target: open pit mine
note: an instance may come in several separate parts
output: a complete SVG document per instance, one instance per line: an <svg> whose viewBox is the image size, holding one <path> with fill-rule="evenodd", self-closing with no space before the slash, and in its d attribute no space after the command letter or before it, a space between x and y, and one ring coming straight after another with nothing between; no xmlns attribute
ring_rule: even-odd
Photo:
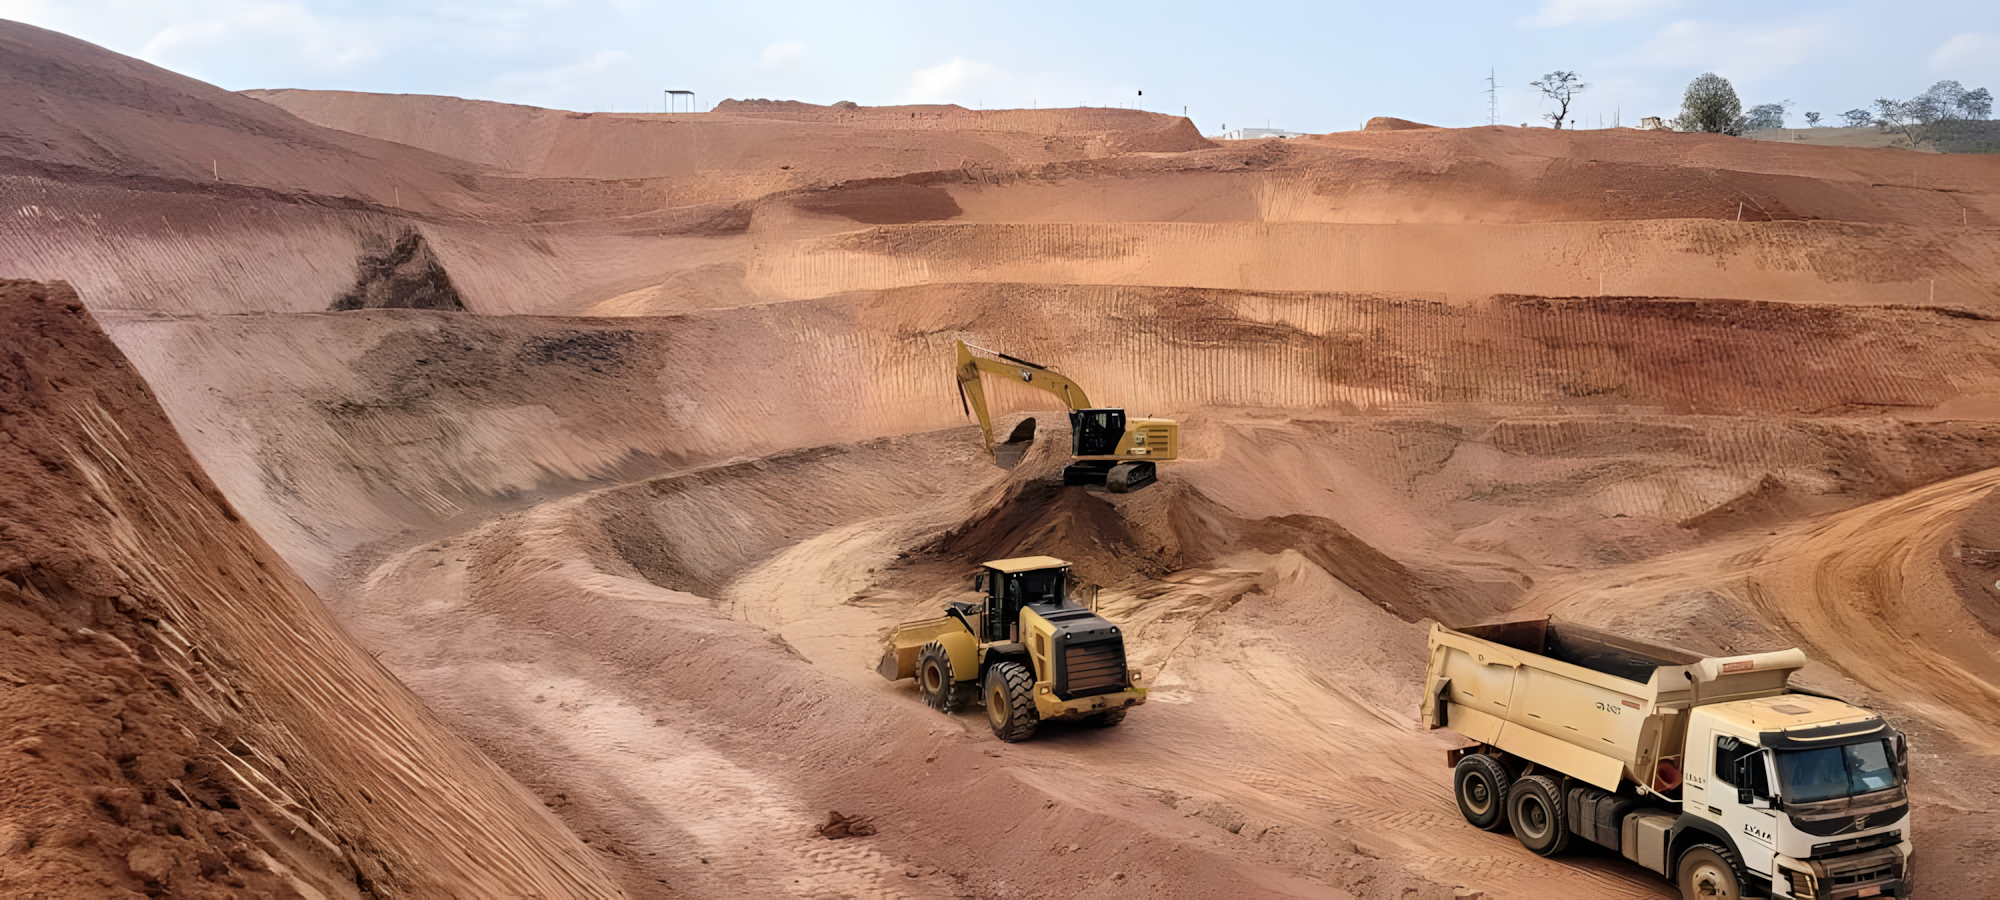
<svg viewBox="0 0 2000 900"><path fill-rule="evenodd" d="M1995 159L1634 130L1440 129L1385 119L1355 133L1211 142L1183 118L1120 109L988 110L726 101L705 114L586 114L429 96L220 89L52 32L0 21L0 896L56 898L1267 898L1627 900L1682 897L1670 859L1697 778L1728 827L1696 869L1801 896L1990 897L2000 881L2000 168ZM1903 791L1905 811L1799 856L1756 823L1800 814L1780 705L1852 725L1900 757L1854 777ZM1064 469L1090 457L1048 372L1088 389L1104 462L1131 457L1146 421L1176 428L1151 484L1065 484ZM1603 737L1543 709L1563 689L1632 726ZM960 345L991 349L976 417L955 374Z"/></svg>

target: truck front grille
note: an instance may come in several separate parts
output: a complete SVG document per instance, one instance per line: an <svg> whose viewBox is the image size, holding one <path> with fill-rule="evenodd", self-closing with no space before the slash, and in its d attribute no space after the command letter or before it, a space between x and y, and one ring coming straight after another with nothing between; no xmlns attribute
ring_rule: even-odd
<svg viewBox="0 0 2000 900"><path fill-rule="evenodd" d="M1064 649L1064 663L1066 679L1064 692L1070 697L1089 696L1122 690L1126 685L1126 670L1122 639L1081 644L1070 644Z"/></svg>
<svg viewBox="0 0 2000 900"><path fill-rule="evenodd" d="M1897 844L1901 842L1901 830L1894 830L1871 836L1844 841L1828 842L1813 845L1811 856L1817 859L1857 853Z"/></svg>
<svg viewBox="0 0 2000 900"><path fill-rule="evenodd" d="M1901 857L1892 846L1880 849L1817 861L1823 875L1815 880L1813 896L1827 900L1855 897L1863 887L1897 880L1900 874Z"/></svg>

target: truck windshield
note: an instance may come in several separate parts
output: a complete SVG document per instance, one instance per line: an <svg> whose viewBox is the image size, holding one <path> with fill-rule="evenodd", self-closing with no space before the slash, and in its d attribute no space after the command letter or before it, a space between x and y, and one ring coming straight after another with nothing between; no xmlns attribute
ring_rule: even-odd
<svg viewBox="0 0 2000 900"><path fill-rule="evenodd" d="M1812 803L1838 799L1890 788L1896 786L1897 778L1887 742L1875 741L1844 746L1777 752L1776 761L1779 774L1781 795L1785 801L1793 803Z"/></svg>

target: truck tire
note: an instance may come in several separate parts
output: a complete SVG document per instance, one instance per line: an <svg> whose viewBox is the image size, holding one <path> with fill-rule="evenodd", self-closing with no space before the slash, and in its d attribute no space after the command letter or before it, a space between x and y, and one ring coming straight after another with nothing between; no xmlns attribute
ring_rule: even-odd
<svg viewBox="0 0 2000 900"><path fill-rule="evenodd" d="M1541 856L1552 857L1564 851L1569 844L1571 833L1561 792L1554 780L1542 775L1531 775L1516 780L1509 789L1507 803L1508 818L1515 835L1523 846Z"/></svg>
<svg viewBox="0 0 2000 900"><path fill-rule="evenodd" d="M1701 843L1689 849L1678 861L1676 883L1684 900L1739 900L1743 897L1742 880L1734 855L1725 847Z"/></svg>
<svg viewBox="0 0 2000 900"><path fill-rule="evenodd" d="M989 720L996 735L1005 742L1018 742L1032 738L1038 723L1038 714L1033 697L1034 678L1027 668L1018 662L1003 661L992 664L988 670L985 682L985 699Z"/></svg>
<svg viewBox="0 0 2000 900"><path fill-rule="evenodd" d="M1501 831L1507 827L1507 797L1511 779L1504 767L1496 759L1483 754L1473 753L1461 758L1454 770L1454 789L1460 811L1468 823L1486 831Z"/></svg>
<svg viewBox="0 0 2000 900"><path fill-rule="evenodd" d="M1128 710L1124 707L1121 707L1087 717L1086 721L1093 727L1106 728L1117 726L1124 721Z"/></svg>
<svg viewBox="0 0 2000 900"><path fill-rule="evenodd" d="M961 684L955 680L955 674L949 654L940 642L932 641L920 650L916 672L919 688L926 705L948 714L955 713L965 708L969 699L971 683Z"/></svg>

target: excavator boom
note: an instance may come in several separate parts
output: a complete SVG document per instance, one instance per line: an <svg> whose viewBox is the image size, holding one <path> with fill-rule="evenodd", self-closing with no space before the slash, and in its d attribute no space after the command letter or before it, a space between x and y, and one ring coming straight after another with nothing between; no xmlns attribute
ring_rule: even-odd
<svg viewBox="0 0 2000 900"><path fill-rule="evenodd" d="M993 453L992 421L988 410L982 380L982 372L1013 379L1056 396L1071 410L1088 409L1091 405L1084 390L1072 380L1043 366L983 348L974 348L961 340L957 342L958 363L956 374L962 402L979 421L986 449ZM999 358L990 359L975 355L975 349Z"/></svg>

